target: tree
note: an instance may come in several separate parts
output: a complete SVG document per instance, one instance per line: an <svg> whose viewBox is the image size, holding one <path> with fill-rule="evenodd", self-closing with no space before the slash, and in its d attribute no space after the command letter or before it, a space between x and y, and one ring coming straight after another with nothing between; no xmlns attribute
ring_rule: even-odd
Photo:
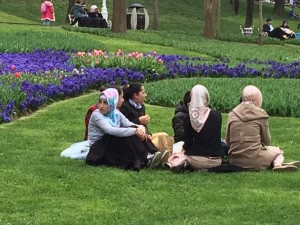
<svg viewBox="0 0 300 225"><path fill-rule="evenodd" d="M221 0L204 0L204 20L205 24L204 29L204 37L212 39L214 38L217 39L219 38L220 28L220 16Z"/></svg>
<svg viewBox="0 0 300 225"><path fill-rule="evenodd" d="M127 31L127 23L126 12L127 0L113 0L113 13L112 28L112 32L119 33L126 33Z"/></svg>
<svg viewBox="0 0 300 225"><path fill-rule="evenodd" d="M258 43L261 47L262 46L263 30L262 14L262 0L259 0L259 4L258 2L259 6L259 38Z"/></svg>
<svg viewBox="0 0 300 225"><path fill-rule="evenodd" d="M69 23L69 19L68 14L70 13L71 9L75 3L75 0L69 0L68 7L67 15L66 18L66 22Z"/></svg>
<svg viewBox="0 0 300 225"><path fill-rule="evenodd" d="M254 4L254 0L247 0L246 14L245 23L245 27L251 27L253 23L253 14Z"/></svg>
<svg viewBox="0 0 300 225"><path fill-rule="evenodd" d="M283 17L284 13L285 0L275 0L275 2L273 14L276 17Z"/></svg>
<svg viewBox="0 0 300 225"><path fill-rule="evenodd" d="M237 14L238 16L239 4L239 0L230 0L230 2L232 6L236 16Z"/></svg>
<svg viewBox="0 0 300 225"><path fill-rule="evenodd" d="M152 0L153 12L153 28L156 32L158 28L158 1L156 0Z"/></svg>

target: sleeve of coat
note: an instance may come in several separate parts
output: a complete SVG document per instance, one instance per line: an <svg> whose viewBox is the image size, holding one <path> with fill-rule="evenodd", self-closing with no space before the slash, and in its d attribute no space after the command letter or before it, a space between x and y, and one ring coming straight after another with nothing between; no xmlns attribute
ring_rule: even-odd
<svg viewBox="0 0 300 225"><path fill-rule="evenodd" d="M227 122L226 135L225 140L226 144L230 150L230 113L228 116Z"/></svg>
<svg viewBox="0 0 300 225"><path fill-rule="evenodd" d="M172 120L172 125L174 132L174 136L177 137L183 137L185 136L184 129L184 118L186 118L182 115L178 114L179 115L175 115Z"/></svg>
<svg viewBox="0 0 300 225"><path fill-rule="evenodd" d="M138 116L136 116L135 112L127 106L124 104L123 104L120 109L121 113L130 121L136 124L141 125L140 121Z"/></svg>
<svg viewBox="0 0 300 225"><path fill-rule="evenodd" d="M261 121L261 140L263 144L267 146L270 145L271 138L269 128L268 121L269 120L265 119Z"/></svg>

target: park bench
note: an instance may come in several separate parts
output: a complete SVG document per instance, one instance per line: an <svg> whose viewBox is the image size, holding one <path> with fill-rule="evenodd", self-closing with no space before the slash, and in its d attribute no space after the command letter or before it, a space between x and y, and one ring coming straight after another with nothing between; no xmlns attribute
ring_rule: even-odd
<svg viewBox="0 0 300 225"><path fill-rule="evenodd" d="M242 35L252 35L253 34L253 30L254 26L245 28L242 28L241 24L240 27L240 28Z"/></svg>
<svg viewBox="0 0 300 225"><path fill-rule="evenodd" d="M73 18L71 14L68 14L69 21L70 25L72 25L74 27L78 27L78 20L77 22L74 16Z"/></svg>

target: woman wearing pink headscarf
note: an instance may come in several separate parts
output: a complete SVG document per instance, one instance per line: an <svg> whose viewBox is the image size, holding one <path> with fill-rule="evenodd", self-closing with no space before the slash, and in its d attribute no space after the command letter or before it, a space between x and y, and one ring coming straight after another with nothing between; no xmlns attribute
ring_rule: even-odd
<svg viewBox="0 0 300 225"><path fill-rule="evenodd" d="M55 20L54 6L53 5L52 0L48 1L44 1L41 6L41 20L43 21L43 25L45 26L49 26L50 25L50 21L54 22Z"/></svg>
<svg viewBox="0 0 300 225"><path fill-rule="evenodd" d="M221 141L221 131L222 117L220 112L213 110L208 107L209 103L209 94L207 89L202 85L195 85L191 91L191 99L189 107L189 117L184 121L185 141L183 148L183 152L172 155L169 159L168 164L173 172L181 172L183 168L189 165L195 170L208 169L221 165L222 161L223 151Z"/></svg>
<svg viewBox="0 0 300 225"><path fill-rule="evenodd" d="M296 171L300 165L300 162L283 163L284 160L283 153L278 147L268 146L270 143L270 135L268 123L268 114L261 108L262 104L262 95L260 91L257 87L250 85L243 89L242 94L241 103L230 112L228 118L226 139L226 143L229 148L229 154L230 164L236 166L251 170L264 170L271 167L275 171Z"/></svg>

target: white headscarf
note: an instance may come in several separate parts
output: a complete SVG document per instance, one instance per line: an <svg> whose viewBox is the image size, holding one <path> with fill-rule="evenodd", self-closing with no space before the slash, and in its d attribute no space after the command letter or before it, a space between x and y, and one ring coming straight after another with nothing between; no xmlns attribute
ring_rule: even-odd
<svg viewBox="0 0 300 225"><path fill-rule="evenodd" d="M96 11L94 10L99 8L96 6L96 5L92 5L90 8L90 12L93 13Z"/></svg>
<svg viewBox="0 0 300 225"><path fill-rule="evenodd" d="M209 101L209 94L207 88L202 85L197 85L192 88L191 93L191 101L189 107L189 115L191 123L193 129L199 133L203 127L209 115L211 109L208 107Z"/></svg>

